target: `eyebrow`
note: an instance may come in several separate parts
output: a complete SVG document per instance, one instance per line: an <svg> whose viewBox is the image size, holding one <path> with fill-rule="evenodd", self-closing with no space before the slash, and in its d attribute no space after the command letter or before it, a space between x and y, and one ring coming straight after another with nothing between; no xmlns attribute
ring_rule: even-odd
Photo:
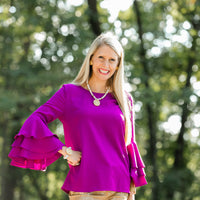
<svg viewBox="0 0 200 200"><path fill-rule="evenodd" d="M114 57L116 56L113 56L108 58L111 59L117 60L118 58L118 56ZM106 57L104 55L100 54L99 53L98 57Z"/></svg>

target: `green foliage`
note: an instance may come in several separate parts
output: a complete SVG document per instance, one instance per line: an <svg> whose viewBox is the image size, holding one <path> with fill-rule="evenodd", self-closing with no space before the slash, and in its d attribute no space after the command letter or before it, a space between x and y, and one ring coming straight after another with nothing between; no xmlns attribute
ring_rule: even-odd
<svg viewBox="0 0 200 200"><path fill-rule="evenodd" d="M188 169L177 169L175 170L170 170L166 175L166 179L164 181L163 186L164 188L168 188L168 190L175 190L179 192L185 191L186 193L190 187L190 186L194 180L194 175L192 171Z"/></svg>

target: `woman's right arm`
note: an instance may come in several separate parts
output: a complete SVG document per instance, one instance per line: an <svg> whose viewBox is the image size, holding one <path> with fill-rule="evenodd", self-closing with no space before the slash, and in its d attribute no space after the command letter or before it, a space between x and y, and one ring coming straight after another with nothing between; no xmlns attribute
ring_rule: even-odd
<svg viewBox="0 0 200 200"><path fill-rule="evenodd" d="M64 145L58 138L58 136L52 133L48 128L48 124L57 118L61 119L64 114L65 108L65 104L67 96L66 87L68 85L63 85L63 87L58 90L46 103L41 106L34 112L29 116L21 128L19 132L15 137L15 141L12 145L12 149L9 154L9 156L11 159L11 165L23 168L28 168L36 170L45 170L48 165L49 165L59 158L62 155L57 151L61 150Z"/></svg>

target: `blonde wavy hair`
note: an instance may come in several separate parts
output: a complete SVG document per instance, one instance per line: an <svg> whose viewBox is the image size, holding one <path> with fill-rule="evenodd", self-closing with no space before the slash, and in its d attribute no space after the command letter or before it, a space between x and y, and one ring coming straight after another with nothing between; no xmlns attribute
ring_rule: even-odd
<svg viewBox="0 0 200 200"><path fill-rule="evenodd" d="M129 106L127 93L125 91L124 67L124 51L120 43L113 34L109 33L103 33L96 38L91 45L86 56L78 74L74 80L73 81L74 84L78 85L82 85L86 83L86 81L90 79L92 72L91 66L90 65L90 61L95 51L100 47L104 45L108 45L111 48L117 53L119 62L118 67L118 68L108 82L108 85L112 88L113 92L114 95L123 113L125 118L125 141L126 145L130 144L131 140L132 132L131 128L132 128L131 124L130 115L130 110Z"/></svg>

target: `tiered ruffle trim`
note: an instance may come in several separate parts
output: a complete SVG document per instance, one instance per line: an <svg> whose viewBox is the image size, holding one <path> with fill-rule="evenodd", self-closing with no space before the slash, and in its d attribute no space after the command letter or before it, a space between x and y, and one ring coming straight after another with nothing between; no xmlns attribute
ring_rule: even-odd
<svg viewBox="0 0 200 200"><path fill-rule="evenodd" d="M130 168L131 177L136 187L139 187L147 184L146 178L145 177L146 175L144 170L145 166L140 155L137 145L135 142L132 143L127 146L127 148L129 156L130 163L131 169Z"/></svg>
<svg viewBox="0 0 200 200"><path fill-rule="evenodd" d="M47 167L48 166L58 159L61 155L61 154L57 152L61 149L64 144L58 139L57 135L52 134L47 135L43 138L35 136L31 136L27 134L20 133L15 136L15 140L12 145L12 149L8 155L11 159L11 161L10 165L22 168L27 168L35 170L40 170L45 171Z"/></svg>

